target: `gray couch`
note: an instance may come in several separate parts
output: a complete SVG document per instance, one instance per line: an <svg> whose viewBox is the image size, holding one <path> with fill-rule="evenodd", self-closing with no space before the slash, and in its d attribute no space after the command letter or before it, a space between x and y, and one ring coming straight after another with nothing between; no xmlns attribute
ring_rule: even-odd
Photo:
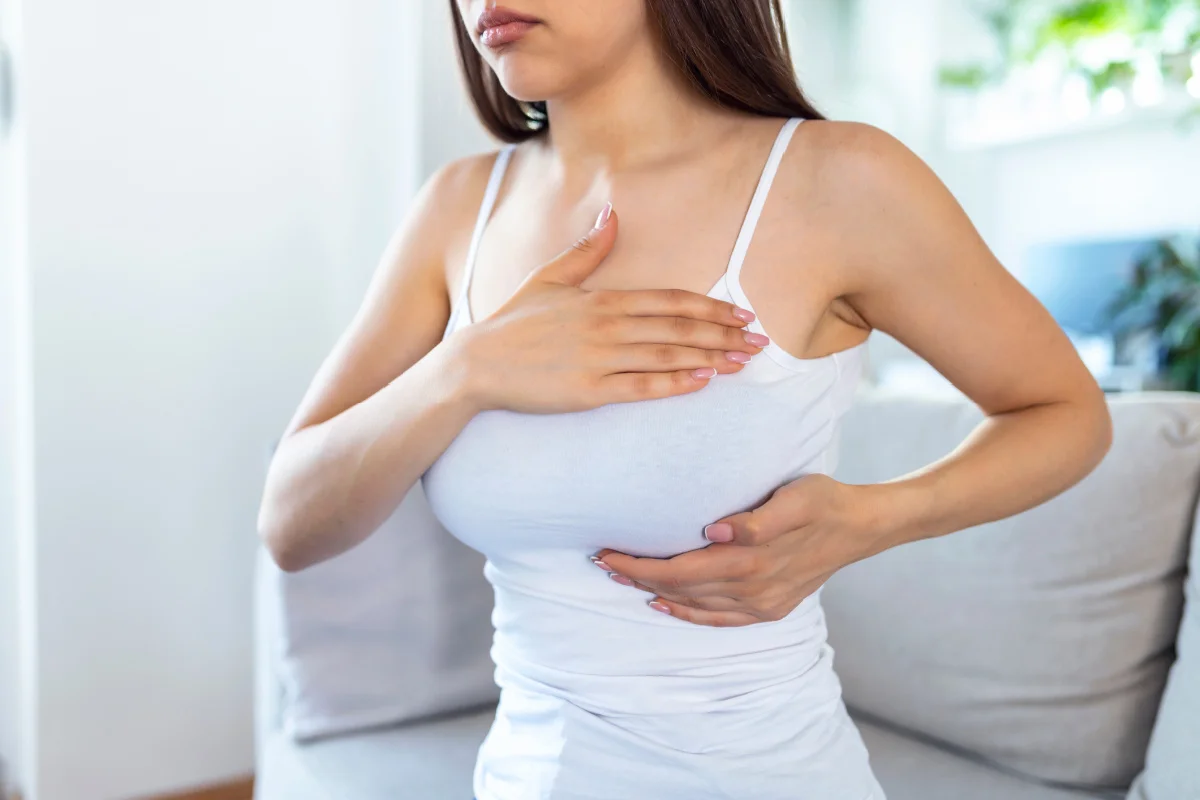
<svg viewBox="0 0 1200 800"><path fill-rule="evenodd" d="M1067 800L1074 799L1200 800L1200 613L1195 576L1200 570L1200 543L1190 536L1200 473L1200 396L1162 393L1113 398L1116 441L1102 468L1062 497L1010 520L895 550L842 571L823 591L837 671L880 780L891 800ZM260 563L258 658L258 800L470 800L474 755L492 720L493 707L473 696L439 714L328 735L298 735L286 720L296 678L280 663L279 573L264 557ZM852 482L882 481L943 455L955 446L980 418L965 399L922 399L866 393L845 420L839 478ZM1182 628L1185 580L1191 580L1192 605ZM1155 720L1147 773L1133 780L1142 768ZM490 611L477 594L478 616Z"/></svg>

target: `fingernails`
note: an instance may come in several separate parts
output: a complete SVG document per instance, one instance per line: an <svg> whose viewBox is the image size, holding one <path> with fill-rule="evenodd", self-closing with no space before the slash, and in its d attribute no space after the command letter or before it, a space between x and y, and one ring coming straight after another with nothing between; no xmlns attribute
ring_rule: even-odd
<svg viewBox="0 0 1200 800"><path fill-rule="evenodd" d="M732 541L734 537L734 532L732 526L727 523L716 523L708 525L704 529L704 535L709 541L722 543Z"/></svg>
<svg viewBox="0 0 1200 800"><path fill-rule="evenodd" d="M593 563L600 568L610 573L614 571L613 568L600 559L593 559Z"/></svg>
<svg viewBox="0 0 1200 800"><path fill-rule="evenodd" d="M628 586L633 586L634 582L630 579L624 576L614 573L610 573L609 577L616 582L623 585Z"/></svg>
<svg viewBox="0 0 1200 800"><path fill-rule="evenodd" d="M732 312L735 318L748 323L754 321L756 317L754 313L746 309L744 309L735 306Z"/></svg>
<svg viewBox="0 0 1200 800"><path fill-rule="evenodd" d="M754 333L746 333L744 336L746 342L756 347L762 348L767 346L770 342L769 338L765 335Z"/></svg>
<svg viewBox="0 0 1200 800"><path fill-rule="evenodd" d="M612 210L612 203L608 202L604 207L598 216L594 228L596 230L601 230L606 226L610 218Z"/></svg>
<svg viewBox="0 0 1200 800"><path fill-rule="evenodd" d="M691 374L692 377L697 380L708 380L715 376L717 372L715 368L707 367L694 370Z"/></svg>
<svg viewBox="0 0 1200 800"><path fill-rule="evenodd" d="M654 609L663 613L670 614L670 608L666 605L658 601L652 601L648 603L649 607Z"/></svg>
<svg viewBox="0 0 1200 800"><path fill-rule="evenodd" d="M725 354L728 361L743 364L749 363L751 360L751 356L746 353L738 351L731 351Z"/></svg>

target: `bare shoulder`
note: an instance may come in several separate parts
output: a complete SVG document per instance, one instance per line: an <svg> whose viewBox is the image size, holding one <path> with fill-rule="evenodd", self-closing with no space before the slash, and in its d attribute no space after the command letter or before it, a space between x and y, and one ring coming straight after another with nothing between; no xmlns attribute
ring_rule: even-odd
<svg viewBox="0 0 1200 800"><path fill-rule="evenodd" d="M457 279L457 270L451 267L465 240L469 240L477 210L497 154L493 152L458 159L444 165L426 180L409 207L403 222L393 233L364 300L361 311L382 322L411 315L411 309L404 309L405 303L416 303L423 307L448 309L450 288ZM437 320L432 320L430 330L436 328Z"/></svg>
<svg viewBox="0 0 1200 800"><path fill-rule="evenodd" d="M443 242L449 245L462 234L464 226L469 230L473 225L499 150L486 153L473 155L454 160L442 166L425 182L414 203L414 217L420 218L420 228L427 234L433 231L441 231Z"/></svg>
<svg viewBox="0 0 1200 800"><path fill-rule="evenodd" d="M498 151L459 158L445 164L428 177L413 200L403 223L394 234L385 257L386 273L392 274L417 269L426 280L436 282L445 291L457 278L456 264L469 241L482 197Z"/></svg>
<svg viewBox="0 0 1200 800"><path fill-rule="evenodd" d="M863 202L880 209L901 199L906 203L920 202L922 193L941 183L926 164L904 144L887 132L866 123L831 121L811 121L798 128L795 141L783 166L793 180L802 180L824 204L850 204L861 209Z"/></svg>
<svg viewBox="0 0 1200 800"><path fill-rule="evenodd" d="M489 152L467 156L450 161L438 169L427 181L423 191L431 193L440 201L465 201L472 198L480 199L497 158L501 151L495 150Z"/></svg>
<svg viewBox="0 0 1200 800"><path fill-rule="evenodd" d="M878 281L880 271L899 278L898 270L911 273L933 263L931 249L965 246L977 251L981 244L977 231L947 187L919 156L889 133L865 123L814 121L801 125L781 169L797 206L796 210L838 238L843 249L845 277L853 286Z"/></svg>

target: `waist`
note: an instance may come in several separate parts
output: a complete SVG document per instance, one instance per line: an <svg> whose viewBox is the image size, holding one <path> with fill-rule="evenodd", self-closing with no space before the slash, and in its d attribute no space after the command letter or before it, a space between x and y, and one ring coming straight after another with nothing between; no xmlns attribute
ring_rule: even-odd
<svg viewBox="0 0 1200 800"><path fill-rule="evenodd" d="M779 703L781 693L791 697L810 683L819 694L841 695L836 683L818 681L815 668L827 656L825 622L818 595L810 596L784 619L739 627L716 628L696 625L648 608L649 593L617 584L588 562L573 561L550 574L512 570L487 562L484 572L495 591L493 656L498 684L563 699L591 713L605 715L691 715L759 709Z"/></svg>

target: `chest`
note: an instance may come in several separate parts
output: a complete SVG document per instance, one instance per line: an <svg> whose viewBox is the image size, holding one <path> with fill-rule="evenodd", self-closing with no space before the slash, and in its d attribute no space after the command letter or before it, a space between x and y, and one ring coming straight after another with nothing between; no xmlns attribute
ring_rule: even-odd
<svg viewBox="0 0 1200 800"><path fill-rule="evenodd" d="M590 177L588 181L565 181L535 164L521 164L518 156L509 170L482 234L467 295L470 319L482 320L502 305L534 269L557 256L591 228L599 209L611 199L619 219L616 245L598 269L581 284L584 289L640 289L681 288L705 295L726 272L755 189L752 170L742 169ZM803 354L839 293L837 253L820 231L807 224L797 208L804 204L776 187L775 200L767 203L749 245L739 281L771 338L791 353ZM459 296L470 237L449 255L452 266L448 278L452 298Z"/></svg>
<svg viewBox="0 0 1200 800"><path fill-rule="evenodd" d="M820 471L835 432L837 375L833 364L823 364L805 373L787 373L766 358L735 375L721 376L700 393L661 400L605 406L590 411L552 415L530 415L501 411L486 412L474 418L424 476L424 487L435 514L455 536L495 561L561 548L584 552L610 546L634 554L663 557L705 545L703 526L723 516L755 507L780 486L809 471Z"/></svg>
<svg viewBox="0 0 1200 800"><path fill-rule="evenodd" d="M690 176L667 176L656 182L648 175L611 179L596 186L568 187L547 179L540 180L515 171L482 236L470 289L471 306L476 320L489 314L502 304L534 268L556 257L590 229L600 209L611 200L619 218L619 234L614 249L596 271L581 285L588 289L684 288L704 294L725 270L753 187L698 180Z"/></svg>

